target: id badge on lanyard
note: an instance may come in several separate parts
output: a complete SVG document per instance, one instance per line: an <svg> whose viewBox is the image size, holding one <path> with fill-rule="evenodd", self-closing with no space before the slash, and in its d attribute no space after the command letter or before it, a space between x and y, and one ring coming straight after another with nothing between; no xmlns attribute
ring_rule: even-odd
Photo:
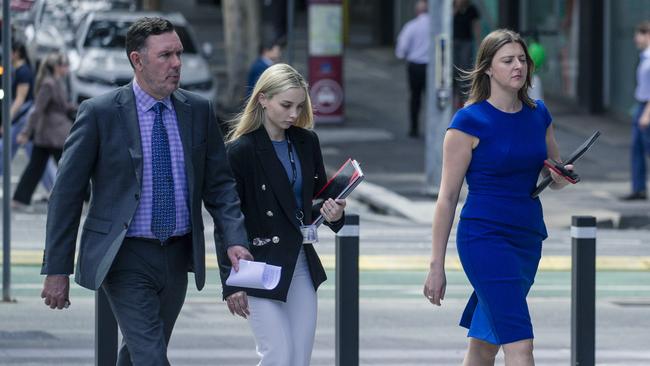
<svg viewBox="0 0 650 366"><path fill-rule="evenodd" d="M317 226L312 224L310 225L305 225L303 222L304 214L301 209L296 211L296 217L300 223L300 228L303 238L303 244L318 244L318 230Z"/></svg>
<svg viewBox="0 0 650 366"><path fill-rule="evenodd" d="M318 244L318 237L317 226L313 225L305 225L303 221L304 217L303 211L298 209L296 212L296 217L300 223L300 228L303 238L303 244ZM285 131L286 141L287 139L288 154L292 170L291 188L293 187L297 179L297 174L296 163L294 158L292 144L287 133Z"/></svg>

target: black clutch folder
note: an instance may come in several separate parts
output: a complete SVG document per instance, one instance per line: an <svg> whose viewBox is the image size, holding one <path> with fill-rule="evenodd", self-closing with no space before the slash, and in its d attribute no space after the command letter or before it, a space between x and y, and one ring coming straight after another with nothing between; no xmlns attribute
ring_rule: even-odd
<svg viewBox="0 0 650 366"><path fill-rule="evenodd" d="M600 131L595 131L592 135L569 156L563 163L564 165L569 164L573 164L583 156L593 145L601 134ZM549 175L542 180L537 186L530 196L535 199L544 189L550 185L553 181L552 177Z"/></svg>
<svg viewBox="0 0 650 366"><path fill-rule="evenodd" d="M335 199L342 199L347 197L359 184L364 179L364 175L357 161L350 158L342 165L336 173L315 196L312 203L312 212L318 213L319 215L313 223L314 225L319 226L324 221L324 217L320 213L320 209L325 201L330 198Z"/></svg>

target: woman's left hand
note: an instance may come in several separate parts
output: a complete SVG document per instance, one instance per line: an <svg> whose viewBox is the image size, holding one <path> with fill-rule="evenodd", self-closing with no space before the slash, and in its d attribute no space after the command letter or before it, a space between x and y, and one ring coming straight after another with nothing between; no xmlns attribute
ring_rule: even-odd
<svg viewBox="0 0 650 366"><path fill-rule="evenodd" d="M650 113L646 113L644 112L639 119L639 125L641 129L646 129L649 125L650 127Z"/></svg>
<svg viewBox="0 0 650 366"><path fill-rule="evenodd" d="M331 198L324 202L320 210L321 214L327 222L334 222L340 220L342 217L344 209L346 205L345 199L339 199L333 200Z"/></svg>
<svg viewBox="0 0 650 366"><path fill-rule="evenodd" d="M553 180L555 187L560 188L565 186L570 183L561 175L550 169L549 170L549 171ZM574 165L570 164L564 165L564 169L571 171L574 169Z"/></svg>
<svg viewBox="0 0 650 366"><path fill-rule="evenodd" d="M17 144L21 145L25 145L28 141L29 143L29 137L28 135L21 132L17 135L16 140Z"/></svg>

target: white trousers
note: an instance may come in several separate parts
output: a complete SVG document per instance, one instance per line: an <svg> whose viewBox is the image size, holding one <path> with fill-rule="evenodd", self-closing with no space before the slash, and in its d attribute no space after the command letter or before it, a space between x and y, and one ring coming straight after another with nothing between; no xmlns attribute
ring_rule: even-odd
<svg viewBox="0 0 650 366"><path fill-rule="evenodd" d="M286 303L281 301L249 296L248 301L250 314L248 321L254 334L257 354L261 357L258 366L308 366L310 363L315 334L317 315L317 298L311 278L303 249L301 249L289 289Z"/></svg>

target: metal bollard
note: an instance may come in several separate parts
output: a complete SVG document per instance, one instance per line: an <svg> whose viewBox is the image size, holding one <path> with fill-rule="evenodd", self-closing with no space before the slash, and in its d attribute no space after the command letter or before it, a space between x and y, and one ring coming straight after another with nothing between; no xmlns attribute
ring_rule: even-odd
<svg viewBox="0 0 650 366"><path fill-rule="evenodd" d="M571 366L593 366L595 362L595 293L596 249L596 218L591 216L573 216L571 229L572 245L572 266L571 345Z"/></svg>
<svg viewBox="0 0 650 366"><path fill-rule="evenodd" d="M346 214L345 225L336 235L336 293L335 297L336 305L336 366L355 366L359 364L359 216L355 214Z"/></svg>
<svg viewBox="0 0 650 366"><path fill-rule="evenodd" d="M95 293L95 366L115 366L117 362L118 338L118 330L117 323L110 307L106 294L101 286Z"/></svg>

